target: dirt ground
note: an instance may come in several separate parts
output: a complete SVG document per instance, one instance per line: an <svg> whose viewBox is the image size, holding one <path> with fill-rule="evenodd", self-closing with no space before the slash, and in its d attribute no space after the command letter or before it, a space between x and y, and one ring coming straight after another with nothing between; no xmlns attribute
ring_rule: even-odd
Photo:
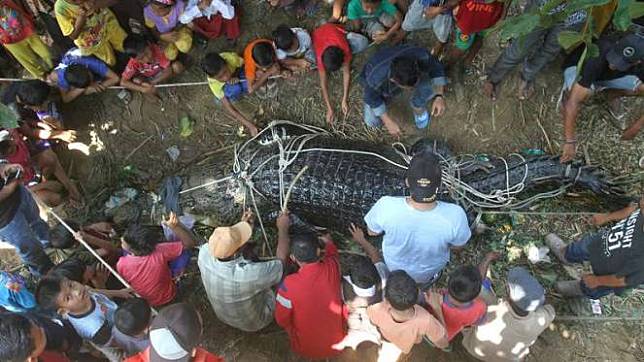
<svg viewBox="0 0 644 362"><path fill-rule="evenodd" d="M63 156L65 167L79 184L86 197L86 206L80 210L66 209L67 214L83 221L96 217L105 201L114 190L127 186L155 191L164 176L182 173L197 161L210 157L208 162L215 161L221 150L242 140L238 132L239 126L216 105L207 85L160 90L164 103L135 94L127 106L117 96L117 91L109 90L101 95L84 97L63 108L66 125L79 130L79 139L92 147L89 156L67 150ZM402 122L405 134L402 140L408 143L427 135L447 140L456 153L485 153L501 155L535 147L557 155L562 139L561 120L556 107L562 80L559 63L553 65L537 80L535 97L521 103L515 98L519 78L514 73L503 85L499 100L493 104L482 96L481 89L486 67L492 64L504 44L492 35L475 61L475 73L465 77L463 96L458 99L453 91L447 94L447 114L433 120L427 133L414 130L410 109L401 98L393 111ZM546 332L533 348L528 361L644 361L644 333L641 322L556 322L553 329ZM589 163L602 166L614 175L626 175L635 181L629 188L634 196L643 190L643 171L636 163L644 154L644 134L629 142L619 141L620 131L614 125L601 97L595 97L579 118L580 155ZM291 358L285 333L276 324L259 333L244 333L222 324L214 315L205 296L198 274L195 273L189 300L199 308L206 322L206 347L230 361L287 361ZM250 96L241 102L242 110L262 125L274 119L283 119L325 126L325 109L318 85L317 73L312 72L292 81L280 81L278 97L269 101ZM330 7L322 6L316 18L298 19L281 11L270 11L262 1L243 3L242 36L235 50L240 51L248 40L258 36L269 36L272 29L281 23L311 29L330 14ZM354 57L349 116L336 121L333 130L351 137L367 138L385 144L395 141L383 132L366 130L362 122L361 88L356 79L367 55L374 51L374 46L365 54ZM456 342L454 351L448 354L423 346L417 346L407 360L467 361L472 359ZM203 81L205 77L198 65L203 49L196 47L191 54L194 65L176 82ZM569 223L552 224L553 230L568 236L578 235L580 220ZM179 120L186 115L195 121L194 133L185 139L179 136ZM619 299L615 303L626 303L632 315L642 315L641 294L634 299ZM331 79L332 98L339 115L341 81L338 75ZM479 257L489 248L484 237L473 243L473 252L461 258ZM430 31L415 33L408 41L425 46L431 45ZM628 101L631 121L643 112L642 99ZM374 361L369 351L356 354L347 353L341 360L354 361ZM172 146L177 146L182 153L174 163L165 151ZM221 41L211 41L208 51L226 51ZM572 231L556 229L568 227L576 226ZM554 298L553 303L564 304L562 300Z"/></svg>

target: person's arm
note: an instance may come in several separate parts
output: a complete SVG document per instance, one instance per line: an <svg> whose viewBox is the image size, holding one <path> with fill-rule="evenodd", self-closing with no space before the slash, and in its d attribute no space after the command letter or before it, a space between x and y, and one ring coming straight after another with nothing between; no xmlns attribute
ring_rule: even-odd
<svg viewBox="0 0 644 362"><path fill-rule="evenodd" d="M102 294L107 297L111 299L117 298L126 299L132 298L134 293L135 293L133 289L128 288L124 288L122 289L115 290L105 289L92 289L96 292Z"/></svg>
<svg viewBox="0 0 644 362"><path fill-rule="evenodd" d="M170 212L168 219L163 221L164 224L169 227L172 231L181 241L185 249L190 249L194 247L197 243L193 234L183 226L180 222L178 216L174 212Z"/></svg>
<svg viewBox="0 0 644 362"><path fill-rule="evenodd" d="M82 230L76 233L79 235L73 235L77 239L82 239L90 245L97 247L95 248L103 249L110 253L115 253L118 249L113 243L108 240L105 240L94 236Z"/></svg>
<svg viewBox="0 0 644 362"><path fill-rule="evenodd" d="M275 314L275 320L278 325L290 333L293 327L293 303L290 297L287 286L285 286L286 280L284 280L279 286L276 295Z"/></svg>
<svg viewBox="0 0 644 362"><path fill-rule="evenodd" d="M340 20L342 16L342 11L343 11L346 0L334 0L333 3L332 11L332 15L329 20L329 22L336 22Z"/></svg>
<svg viewBox="0 0 644 362"><path fill-rule="evenodd" d="M72 88L66 91L62 89L60 90L61 96L61 98L64 103L68 103L74 100L85 93L86 88Z"/></svg>
<svg viewBox="0 0 644 362"><path fill-rule="evenodd" d="M638 204L633 203L622 209L609 213L596 214L592 216L591 220L592 224L597 226L601 226L606 224L610 222L621 220L626 218L638 208Z"/></svg>
<svg viewBox="0 0 644 362"><path fill-rule="evenodd" d="M577 143L575 130L576 120L579 114L582 105L585 100L589 98L591 94L591 90L575 83L572 88L564 107L564 142L562 155L560 160L562 163L570 161L575 157Z"/></svg>
<svg viewBox="0 0 644 362"><path fill-rule="evenodd" d="M380 254L376 248L365 238L364 231L360 228L355 225L356 224L351 223L349 229L353 240L360 245L370 259L374 264L382 261Z"/></svg>
<svg viewBox="0 0 644 362"><path fill-rule="evenodd" d="M376 43L380 43L389 39L400 29L402 22L402 16L400 12L401 11L396 11L393 16L394 16L394 23L391 28L388 29L385 33L381 35L375 34L373 38Z"/></svg>
<svg viewBox="0 0 644 362"><path fill-rule="evenodd" d="M318 67L318 72L320 80L321 89L323 98L327 108L326 118L326 122L330 124L333 123L334 113L333 108L331 104L329 95L328 90L328 77L326 71Z"/></svg>
<svg viewBox="0 0 644 362"><path fill-rule="evenodd" d="M261 74L253 81L247 78L248 86L248 91L250 95L255 91L261 87L269 80L270 76L276 75L280 73L281 69L279 62L275 62L266 72L256 72Z"/></svg>
<svg viewBox="0 0 644 362"><path fill-rule="evenodd" d="M289 214L288 210L286 210L280 214L276 221L276 226L278 230L278 241L277 245L276 256L282 263L285 268L289 259L290 249L290 242L289 231L290 223Z"/></svg>
<svg viewBox="0 0 644 362"><path fill-rule="evenodd" d="M584 283L588 288L593 289L600 287L604 287L617 288L626 287L626 278L613 275L598 276L590 274L582 275L582 279Z"/></svg>
<svg viewBox="0 0 644 362"><path fill-rule="evenodd" d="M229 113L233 118L237 120L245 127L250 131L251 135L256 135L258 131L256 125L249 120L225 97L221 99L223 106L227 113Z"/></svg>
<svg viewBox="0 0 644 362"><path fill-rule="evenodd" d="M108 69L104 79L103 80L99 82L102 87L107 88L114 85L118 84L120 79L119 75L110 69Z"/></svg>
<svg viewBox="0 0 644 362"><path fill-rule="evenodd" d="M489 267L492 262L497 260L500 258L501 254L497 252L488 252L482 262L479 264L478 268L482 279L486 279L487 278L487 274Z"/></svg>
<svg viewBox="0 0 644 362"><path fill-rule="evenodd" d="M348 62L342 65L343 79L343 87L342 106L342 110L345 117L347 116L349 109L348 102L348 98L351 80L351 72L350 63Z"/></svg>
<svg viewBox="0 0 644 362"><path fill-rule="evenodd" d="M123 78L120 82L120 85L130 90L147 94L150 93L154 93L155 89L154 87L150 85L146 86L145 84L139 84L135 83L128 79Z"/></svg>
<svg viewBox="0 0 644 362"><path fill-rule="evenodd" d="M75 21L73 27L73 31L67 36L73 40L76 40L79 36L81 32L82 32L85 25L88 17L87 10L85 10L82 6L79 11L78 17Z"/></svg>

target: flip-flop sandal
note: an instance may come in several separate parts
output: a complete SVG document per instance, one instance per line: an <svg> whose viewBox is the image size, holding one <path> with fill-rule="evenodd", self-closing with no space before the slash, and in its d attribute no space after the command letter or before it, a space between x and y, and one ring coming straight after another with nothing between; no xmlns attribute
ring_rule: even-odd
<svg viewBox="0 0 644 362"><path fill-rule="evenodd" d="M492 82L488 81L487 80L484 84L484 93L489 99L493 101L493 102L497 100L498 96L498 83L496 84ZM489 92L488 89L488 83L491 87L491 89Z"/></svg>

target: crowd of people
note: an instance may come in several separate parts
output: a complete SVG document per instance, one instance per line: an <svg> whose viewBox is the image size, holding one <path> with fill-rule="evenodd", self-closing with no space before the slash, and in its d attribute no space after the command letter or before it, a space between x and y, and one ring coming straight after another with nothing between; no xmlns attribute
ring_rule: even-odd
<svg viewBox="0 0 644 362"><path fill-rule="evenodd" d="M483 361L516 361L524 359L539 336L555 318L555 309L547 303L544 286L526 269L515 265L502 280L492 281L488 269L502 254L488 253L478 264L452 265L448 276L443 276L453 253L465 247L473 234L462 206L436 200L442 178L439 159L428 151L413 156L404 182L410 196L379 198L362 220L346 220L352 239L365 253L341 267L338 249L330 235L293 231L288 210L276 218L277 246L274 260L259 259L252 240L255 215L247 210L237 225L217 227L203 246L193 231L195 220L188 215L169 214L160 227L131 224L118 233L109 221L82 225L70 219L52 228L42 219L38 205L57 206L68 200L72 206L84 203L83 197L60 163L55 149L75 146L77 131L66 128L60 105L118 84L130 91L156 96L159 84L183 72L191 62L188 55L195 43L225 36L228 49L204 54L199 62L217 104L254 136L259 128L235 104L245 96L272 97L281 78L292 78L317 69L328 124L349 110L352 58L376 44L360 73L365 125L401 135L401 121L388 111L388 103L401 92L408 95L416 127L422 130L445 111L449 73L467 71L488 33L507 15L507 1L467 0L335 0L330 20L312 30L281 24L248 43L241 54L230 50L239 39L241 5L227 0L150 0L144 4L111 0L55 0L55 27L47 26L56 47L71 39L75 45L56 60L38 33L34 16L45 16L16 0L0 1L0 43L36 79L12 82L4 91L1 102L17 114L17 127L0 128L0 239L14 246L35 283L35 288L17 272L0 271L0 360L5 361L220 361L224 359L200 347L204 337L204 321L195 307L181 301L186 288L184 275L195 252L204 290L216 317L224 324L245 332L258 332L274 322L286 331L293 354L306 359L332 358L367 345L378 346L378 361L395 361L420 344L449 353L458 335L466 352ZM626 208L591 218L596 226L610 225L570 243L551 233L542 240L562 264L590 262L593 271L577 280L558 282L555 289L563 296L596 299L614 293L618 295L644 282L644 197ZM625 34L608 30L595 43L599 53L591 57L585 44L568 54L564 62L561 108L564 130L561 163L575 158L577 142L575 124L584 101L599 91L605 91L613 118L624 119L621 96L643 95L644 34L636 24ZM558 39L561 32L579 30L590 15L585 9L569 13L565 2L547 12L551 15L568 14L552 25L538 26L524 37L513 39L487 71L483 92L495 102L503 79L520 65L519 100L533 96L535 78L563 52ZM316 0L268 0L268 5L303 15L316 11ZM405 42L407 33L431 28L437 40L431 50ZM339 109L331 97L329 73L342 70L342 95ZM644 117L638 114L622 138L633 139L644 124ZM66 249L67 259L55 265L44 249ZM524 12L544 8L545 0L529 0ZM373 237L382 237L382 250L374 247ZM440 279L446 280L446 289L435 287Z"/></svg>

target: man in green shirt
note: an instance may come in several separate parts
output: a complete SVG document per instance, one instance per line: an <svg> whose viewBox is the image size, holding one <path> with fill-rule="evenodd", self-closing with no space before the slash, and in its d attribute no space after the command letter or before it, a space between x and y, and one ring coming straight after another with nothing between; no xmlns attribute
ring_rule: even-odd
<svg viewBox="0 0 644 362"><path fill-rule="evenodd" d="M405 33L400 30L402 19L401 14L393 4L388 0L351 0L347 7L347 17L354 29L359 29L372 40L376 43L381 43L390 39L394 44L401 40Z"/></svg>

